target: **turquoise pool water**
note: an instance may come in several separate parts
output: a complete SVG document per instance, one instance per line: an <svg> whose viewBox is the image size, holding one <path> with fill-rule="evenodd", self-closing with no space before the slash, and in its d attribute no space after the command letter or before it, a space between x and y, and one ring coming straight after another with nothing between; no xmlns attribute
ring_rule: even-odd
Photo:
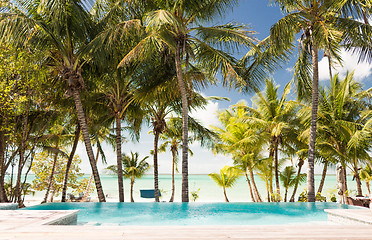
<svg viewBox="0 0 372 240"><path fill-rule="evenodd" d="M327 215L324 211L324 209L356 208L351 206L334 203L113 203L108 202L106 203L49 203L25 208L25 210L80 210L78 217L78 224L111 225L276 225L317 221L327 221Z"/></svg>

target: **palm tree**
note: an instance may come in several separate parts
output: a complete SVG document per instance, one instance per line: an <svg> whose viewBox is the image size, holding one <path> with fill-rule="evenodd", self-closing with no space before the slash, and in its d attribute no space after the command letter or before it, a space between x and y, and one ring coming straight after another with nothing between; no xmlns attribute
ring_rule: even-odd
<svg viewBox="0 0 372 240"><path fill-rule="evenodd" d="M256 166L258 176L265 182L266 187L267 199L269 203L273 197L271 196L275 195L273 193L272 179L273 181L273 168L272 159L270 158L264 158L266 159L261 159L259 163Z"/></svg>
<svg viewBox="0 0 372 240"><path fill-rule="evenodd" d="M253 45L254 39L248 36L253 32L246 31L245 26L240 26L232 24L228 24L220 26L205 27L199 25L201 22L210 20L214 17L220 16L229 8L234 4L234 1L201 1L184 0L180 1L157 1L158 9L148 13L143 21L145 25L147 34L145 38L131 51L124 57L119 66L124 66L134 61L138 61L145 58L156 55L160 52L170 52L174 59L176 68L178 89L179 89L182 101L183 136L182 153L182 202L189 202L188 173L188 115L189 101L187 89L190 89L186 74L193 63L198 63L206 68L213 76L219 71L222 75L224 84L233 87L240 87L250 89L256 82L257 78L252 77L249 82L244 81L238 73L242 71L236 68L237 61L227 52L225 52L221 49L234 49L241 45L256 47Z"/></svg>
<svg viewBox="0 0 372 240"><path fill-rule="evenodd" d="M141 178L146 172L150 167L150 165L146 162L147 156L140 160L139 157L139 153L137 152L135 153L131 152L131 156L123 154L122 158L123 164L123 169L124 177L130 179L131 188L130 189L131 202L134 202L133 193L133 189L136 177L137 178ZM113 172L117 173L117 165L111 165L106 168L107 169Z"/></svg>
<svg viewBox="0 0 372 240"><path fill-rule="evenodd" d="M362 169L359 173L360 175L360 179L363 181L365 181L367 188L369 196L371 196L370 182L372 179L372 171L370 166L368 165L366 165L366 167Z"/></svg>
<svg viewBox="0 0 372 240"><path fill-rule="evenodd" d="M134 184L136 178L141 178L150 167L150 165L146 162L147 156L141 160L139 160L139 155L137 152L133 154L133 152L131 152L131 156L125 155L123 159L124 175L125 177L130 179L131 181L131 191L130 189L131 195L131 202L134 202L133 194L133 190Z"/></svg>
<svg viewBox="0 0 372 240"><path fill-rule="evenodd" d="M67 161L66 168L65 176L64 177L64 181L63 185L61 202L65 202L66 201L66 197L68 180L69 173L72 163L74 157L78 144L80 136L80 126L77 122L76 126L74 139L71 151Z"/></svg>
<svg viewBox="0 0 372 240"><path fill-rule="evenodd" d="M125 72L120 70L115 70L115 74L110 74L105 76L104 86L101 89L107 106L110 111L115 124L116 145L117 163L117 170L118 179L119 201L124 203L124 193L122 165L122 121L124 120L130 124L132 133L139 135L139 132L143 117L142 110L137 102L135 101L136 97L136 90L135 83L136 79L128 77Z"/></svg>
<svg viewBox="0 0 372 240"><path fill-rule="evenodd" d="M165 152L166 147L170 146L170 150L172 154L172 192L170 202L174 202L175 186L175 177L174 179L175 169L178 173L177 167L178 159L178 148L182 148L182 120L178 117L172 117L166 122L166 127L164 131L160 137L164 141L159 148L159 152ZM212 148L216 135L211 131L207 128L203 126L197 121L189 116L189 129L192 134L189 139L189 143L192 143L196 141L200 142L201 146L204 147ZM202 107L206 102L205 100L209 100L212 99L216 100L220 100L223 98L215 97L209 97L205 99L203 97L196 95L196 98L192 100L194 105ZM189 153L192 157L193 152L189 149Z"/></svg>
<svg viewBox="0 0 372 240"><path fill-rule="evenodd" d="M217 173L212 173L207 175L214 180L217 184L219 186L223 188L224 195L226 203L227 202L229 202L228 197L227 199L226 188L229 188L234 186L234 185L241 175L241 171L238 169L234 167L228 166L226 166L221 169L219 174Z"/></svg>
<svg viewBox="0 0 372 240"><path fill-rule="evenodd" d="M53 187L53 181L56 168L56 164L58 159L58 156L61 155L65 157L67 160L68 156L65 152L60 149L66 142L66 138L71 136L67 128L60 123L61 118L59 119L54 123L53 127L51 127L47 133L46 139L43 144L42 148L47 151L54 155L52 167L51 172L49 176L48 185L43 201L40 203L46 203L48 198L49 193L51 190L52 185Z"/></svg>
<svg viewBox="0 0 372 240"><path fill-rule="evenodd" d="M105 198L102 187L89 136L88 128L80 95L81 90L85 89L85 87L82 68L85 62L84 58L91 49L85 48L89 42L93 39L99 31L98 26L93 21L93 17L87 10L82 1L78 0L69 0L67 1L55 0L49 1L15 1L8 12L2 14L0 20L0 38L3 43L8 44L12 44L18 47L23 47L28 46L45 52L48 57L48 65L53 66L58 76L57 79L63 80L66 84L66 91L65 96L69 97L72 96L74 101L81 130L95 182L98 195L99 201L104 202Z"/></svg>
<svg viewBox="0 0 372 240"><path fill-rule="evenodd" d="M223 128L214 127L214 131L218 134L219 141L215 146L215 152L222 152L225 154L231 154L234 160L234 164L242 170L246 177L252 200L261 202L262 200L255 183L253 171L259 159L260 159L259 154L262 149L265 139L265 134L260 134L249 122L245 121L249 113L246 111L247 107L244 103L239 103L230 109L220 114L219 119L223 126Z"/></svg>
<svg viewBox="0 0 372 240"><path fill-rule="evenodd" d="M175 171L179 172L178 171L177 167L178 161L178 150L182 145L182 131L176 119L172 118L166 123L166 128L160 137L164 141L159 148L159 152L165 152L167 147L170 147L170 151L172 154L172 189L171 198L170 198L169 202L173 202L174 200L175 188Z"/></svg>
<svg viewBox="0 0 372 240"><path fill-rule="evenodd" d="M280 174L280 179L285 189L284 202L287 202L287 197L288 189L296 184L301 183L305 181L306 174L301 174L298 176L296 175L296 171L294 167L292 166L288 166L284 168L284 169Z"/></svg>
<svg viewBox="0 0 372 240"><path fill-rule="evenodd" d="M266 90L262 93L257 91L253 107L247 107L247 109L251 114L246 117L256 129L262 129L261 131L268 136L269 148L269 157L273 160L276 188L276 195L280 197L279 170L278 166L279 164L279 159L278 157L279 147L280 145L283 149L292 139L286 136L292 136L289 132L294 131L293 122L296 118L295 112L294 112L296 105L292 102L287 101L286 97L290 92L290 84L286 85L282 96L279 99L277 92L279 87L274 84L273 80L266 80Z"/></svg>
<svg viewBox="0 0 372 240"><path fill-rule="evenodd" d="M298 94L300 98L305 98L310 88L312 90L311 107L312 105L310 133L309 139L307 187L308 201L315 202L314 170L315 150L315 146L317 123L318 97L318 83L319 79L318 60L318 51L324 50L330 58L340 62L340 43L345 39L348 48L357 47L362 47L362 56L368 56L370 49L368 45L370 41L365 34L371 31L371 26L350 18L345 12L355 1L321 0L314 1L312 0L274 0L286 15L271 27L270 34L271 45L280 51L287 50L295 46L296 35L301 34L300 45L300 52L294 68L295 79L297 83ZM312 74L312 87L310 78Z"/></svg>

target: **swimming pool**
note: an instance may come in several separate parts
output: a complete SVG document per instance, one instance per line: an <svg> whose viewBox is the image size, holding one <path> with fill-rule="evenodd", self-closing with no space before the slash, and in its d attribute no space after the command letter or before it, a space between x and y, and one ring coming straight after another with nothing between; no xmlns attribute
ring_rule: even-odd
<svg viewBox="0 0 372 240"><path fill-rule="evenodd" d="M327 215L323 209L346 209L355 207L347 205L343 205L335 203L239 203L136 203L114 203L110 202L102 203L92 203L49 203L25 208L24 210L80 210L78 217L78 224L109 225L277 225L318 221L327 221Z"/></svg>

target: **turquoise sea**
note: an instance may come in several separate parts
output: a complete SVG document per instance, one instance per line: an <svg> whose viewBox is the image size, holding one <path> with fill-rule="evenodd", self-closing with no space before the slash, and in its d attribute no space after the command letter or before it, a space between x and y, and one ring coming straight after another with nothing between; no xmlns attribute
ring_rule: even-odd
<svg viewBox="0 0 372 240"><path fill-rule="evenodd" d="M223 190L207 175L189 175L189 191L191 192L200 189L198 193L199 197L195 202L224 202ZM233 187L226 190L230 202L250 202L251 200L249 193L249 189L245 177L241 177ZM101 175L101 179L104 192L107 197L107 201L118 201L117 189L118 189L117 177L113 175ZM139 189L153 189L153 175L146 175L142 178L136 180L134 187L134 200L142 202L150 202L154 199L146 199L140 198ZM161 201L169 201L171 193L171 174L165 174L163 175L159 175L159 187L162 194ZM331 192L337 195L336 186L336 175L328 175L322 193L329 200ZM179 202L181 198L181 175L176 175L175 179L176 183L175 201ZM257 176L255 176L256 183L260 192L262 198L266 200L266 188L264 182ZM355 181L352 181L352 176L348 176L348 185L351 196L356 194L356 185ZM130 182L126 179L124 183L125 193L125 201L130 201ZM42 199L44 192L36 192L35 197L27 196L26 201L31 199ZM306 183L305 183L298 187L297 196L306 188ZM317 191L321 177L320 175L316 175L315 180L316 189ZM35 176L30 175L27 182L31 182ZM363 185L363 193L368 194L364 183ZM96 193L92 193L91 198L96 200ZM289 199L292 193L292 189L289 189L288 198ZM281 192L284 200L284 190L281 186ZM54 198L55 200L59 200L60 196ZM89 174L83 177L89 178Z"/></svg>

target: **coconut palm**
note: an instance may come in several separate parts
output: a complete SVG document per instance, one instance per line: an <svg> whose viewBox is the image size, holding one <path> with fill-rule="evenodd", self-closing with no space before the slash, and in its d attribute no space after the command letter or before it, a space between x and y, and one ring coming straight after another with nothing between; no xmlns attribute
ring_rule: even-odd
<svg viewBox="0 0 372 240"><path fill-rule="evenodd" d="M219 140L215 148L215 152L221 152L225 154L231 154L234 160L234 164L242 170L246 177L251 196L253 202L257 201L262 202L261 198L255 183L253 171L257 163L260 158L259 155L265 140L265 133L261 134L258 133L257 129L253 128L251 124L245 120L249 113L246 110L247 106L243 103L239 103L230 109L220 114L219 119L223 126L223 128L213 127L214 131L217 133Z"/></svg>
<svg viewBox="0 0 372 240"><path fill-rule="evenodd" d="M149 156L144 157L141 161L139 158L139 153L135 153L131 152L131 156L125 155L123 159L124 175L125 177L130 179L131 181L131 191L130 189L131 195L131 202L134 202L133 193L133 189L136 177L137 178L141 178L146 172L150 167L150 166L146 161L147 157Z"/></svg>
<svg viewBox="0 0 372 240"><path fill-rule="evenodd" d="M336 164L340 162L344 177L343 181L344 183L343 189L347 190L346 173L346 168L349 163L353 171L358 172L358 162L369 158L366 152L370 145L365 143L370 140L363 136L368 136L369 126L367 119L369 119L369 112L361 113L368 105L365 101L365 97L369 96L368 91L363 91L361 85L353 80L353 73L348 73L345 78L340 80L337 74L334 76L329 87L320 90L320 96L318 116L318 124L317 157L328 164ZM300 110L300 115L305 118L304 122L309 126L310 120L310 113L311 111L309 107L305 107ZM357 186L361 182L357 180Z"/></svg>
<svg viewBox="0 0 372 240"><path fill-rule="evenodd" d="M135 153L131 152L131 155L127 155L123 154L122 158L123 164L123 169L124 177L130 179L130 183L131 187L130 190L131 202L134 202L133 193L133 189L136 178L141 178L146 172L150 167L150 165L146 162L147 156L140 160L139 157L139 153L137 152ZM106 168L106 169L115 173L117 173L117 165L111 165Z"/></svg>
<svg viewBox="0 0 372 240"><path fill-rule="evenodd" d="M137 102L135 101L136 97L136 79L129 77L123 70L116 70L114 74L109 74L104 77L103 83L101 86L101 93L103 101L109 110L112 117L107 119L106 122L114 122L115 126L117 165L118 182L119 198L120 203L124 201L124 193L122 165L122 122L125 121L132 127L126 129L130 129L134 135L138 135L139 133L143 117L142 110Z"/></svg>
<svg viewBox="0 0 372 240"><path fill-rule="evenodd" d="M256 129L262 129L261 131L265 133L268 138L269 146L269 157L273 160L276 188L276 195L280 197L279 170L279 161L278 154L280 145L284 150L286 144L290 144L291 138L286 136L292 136L290 132L294 130L293 122L296 118L295 111L295 103L287 101L287 96L290 92L290 84L286 84L283 94L279 99L278 94L278 86L275 86L273 80L266 79L266 88L264 92L257 92L253 102L253 106L246 109L252 114L246 117Z"/></svg>
<svg viewBox="0 0 372 240"><path fill-rule="evenodd" d="M371 196L370 182L372 179L372 171L370 166L368 165L366 165L366 167L362 169L359 173L360 175L360 179L363 181L365 181L369 196Z"/></svg>
<svg viewBox="0 0 372 240"><path fill-rule="evenodd" d="M233 87L243 87L249 89L255 85L257 78L252 77L249 82L243 81L239 74L241 70L236 68L237 61L229 53L223 50L231 50L235 49L240 45L256 47L253 44L254 40L249 36L252 32L246 30L244 26L229 24L219 26L205 27L200 25L201 23L220 16L229 8L234 4L234 1L205 1L183 0L181 1L157 1L158 9L147 14L143 21L145 25L147 36L121 61L120 66L128 65L131 62L140 60L150 56L156 55L160 52L166 51L171 53L174 59L176 68L178 89L179 89L182 101L183 136L182 165L182 202L189 202L188 173L188 95L187 89L190 89L186 74L193 63L199 63L214 75L219 71L222 75L224 84Z"/></svg>
<svg viewBox="0 0 372 240"><path fill-rule="evenodd" d="M81 90L85 89L85 85L82 70L85 61L84 57L91 50L84 47L93 39L99 31L98 26L93 22L93 18L87 10L86 4L79 0L69 0L67 1L55 0L50 1L14 1L14 5L8 11L1 14L0 23L0 39L2 43L15 45L17 47L25 47L26 45L44 52L48 58L48 65L55 69L56 77L64 81L66 85L66 91L65 96L69 97L72 96L74 101L81 130L96 186L99 201L104 202L105 198L102 187L91 144L85 115L80 95Z"/></svg>
<svg viewBox="0 0 372 240"><path fill-rule="evenodd" d="M284 200L284 202L287 202L287 198L288 190L289 188L294 186L295 184L302 183L304 182L306 178L306 174L301 174L297 176L295 168L292 166L286 166L283 171L280 172L280 179L285 189Z"/></svg>
<svg viewBox="0 0 372 240"><path fill-rule="evenodd" d="M169 201L169 202L173 202L174 200L175 188L175 171L179 172L178 171L177 164L178 166L178 150L180 147L182 143L182 128L178 128L180 127L175 125L177 124L172 118L167 122L166 126L167 126L165 130L160 137L164 142L160 145L159 150L159 152L165 152L167 147L169 147L172 155L172 190L171 197Z"/></svg>
<svg viewBox="0 0 372 240"><path fill-rule="evenodd" d="M58 119L54 124L49 130L46 134L48 135L44 138L46 138L42 146L43 149L54 155L53 160L53 162L51 172L49 176L47 189L43 200L41 203L46 203L53 184L54 175L55 173L57 160L59 156L60 155L61 155L67 159L69 157L65 152L61 150L61 148L66 142L66 138L71 136L67 128L60 123L61 119L60 118L58 123Z"/></svg>
<svg viewBox="0 0 372 240"><path fill-rule="evenodd" d="M226 188L228 188L233 187L236 182L242 174L240 170L234 167L228 166L226 166L221 169L219 174L217 173L212 173L207 175L214 180L217 184L219 186L223 188L224 195L226 203L227 202L229 202L228 197L227 199Z"/></svg>
<svg viewBox="0 0 372 240"><path fill-rule="evenodd" d="M172 154L172 192L170 202L174 202L175 186L175 180L174 175L176 170L178 172L177 166L178 160L178 148L182 148L182 119L177 117L172 117L166 122L166 127L163 133L160 137L164 141L159 148L159 152L165 152L166 148L170 146L170 151ZM208 146L210 149L213 145L216 137L215 133L211 131L207 128L203 126L197 121L189 116L189 128L191 135L189 139L189 143L192 143L196 141L200 143L202 147ZM199 99L196 99L192 102L196 103L197 102L202 103L206 103L203 98ZM218 97L217 97L211 97L206 99L222 100ZM193 152L189 149L189 153L192 157Z"/></svg>
<svg viewBox="0 0 372 240"><path fill-rule="evenodd" d="M358 1L319 0L315 1L305 0L274 0L286 15L271 27L270 34L271 45L282 51L295 46L296 36L301 34L298 58L294 68L295 79L297 82L297 89L300 98L305 98L310 89L312 90L311 107L312 105L308 158L308 188L307 192L308 196L308 201L315 202L314 169L316 132L317 126L318 92L319 71L318 68L318 55L320 50L324 50L334 61L340 62L340 44L344 39L348 48L355 46L362 50L362 56L370 56L370 38L368 34L372 29L369 25L350 18L346 13L348 8ZM311 74L312 76L312 85L311 82Z"/></svg>

